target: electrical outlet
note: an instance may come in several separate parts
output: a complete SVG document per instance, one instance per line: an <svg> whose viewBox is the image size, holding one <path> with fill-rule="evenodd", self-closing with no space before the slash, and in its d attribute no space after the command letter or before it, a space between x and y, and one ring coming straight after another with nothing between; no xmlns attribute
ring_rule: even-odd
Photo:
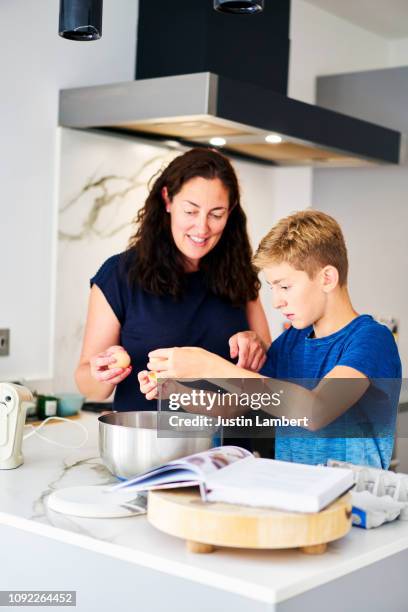
<svg viewBox="0 0 408 612"><path fill-rule="evenodd" d="M10 330L8 329L0 329L0 356L8 356L10 351Z"/></svg>

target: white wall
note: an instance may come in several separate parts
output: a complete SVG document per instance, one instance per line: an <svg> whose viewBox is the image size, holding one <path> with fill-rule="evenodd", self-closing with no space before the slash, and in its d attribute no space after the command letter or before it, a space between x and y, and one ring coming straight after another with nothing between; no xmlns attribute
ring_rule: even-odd
<svg viewBox="0 0 408 612"><path fill-rule="evenodd" d="M389 45L387 40L306 2L305 0L292 0L291 9L291 46L288 96L307 102L315 102L315 80L317 76L386 67L389 65Z"/></svg>
<svg viewBox="0 0 408 612"><path fill-rule="evenodd" d="M390 41L389 46L390 49L389 54L389 58L390 66L408 66L408 38L404 38Z"/></svg>
<svg viewBox="0 0 408 612"><path fill-rule="evenodd" d="M0 359L0 380L21 377L47 377L51 375L54 296L54 279L56 232L57 136L58 91L62 88L126 80L134 78L135 48L138 0L120 0L120 11L116 0L104 0L103 38L99 41L79 43L62 39L57 35L59 4L58 0L5 0L0 3L1 37L0 71L2 84L1 113L2 158L0 165L0 182L2 190L1 220L2 236L0 247L0 328L11 328L11 355Z"/></svg>

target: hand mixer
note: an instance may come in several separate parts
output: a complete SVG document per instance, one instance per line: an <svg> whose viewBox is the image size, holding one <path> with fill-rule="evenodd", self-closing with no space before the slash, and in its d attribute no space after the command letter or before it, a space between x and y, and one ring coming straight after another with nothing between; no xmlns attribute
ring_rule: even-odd
<svg viewBox="0 0 408 612"><path fill-rule="evenodd" d="M30 403L33 399L31 392L24 386L8 383L0 383L0 469L11 469L19 467L23 462L22 447L23 431L25 423L27 409Z"/></svg>

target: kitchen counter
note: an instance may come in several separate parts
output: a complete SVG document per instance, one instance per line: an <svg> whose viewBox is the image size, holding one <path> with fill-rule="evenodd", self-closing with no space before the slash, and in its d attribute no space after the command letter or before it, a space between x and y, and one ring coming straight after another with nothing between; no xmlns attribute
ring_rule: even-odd
<svg viewBox="0 0 408 612"><path fill-rule="evenodd" d="M122 612L139 609L190 611L192 607L217 610L225 606L236 611L278 610L288 612L309 609L334 612L346 609L407 610L408 593L405 568L408 562L408 522L397 521L372 531L353 528L347 536L331 544L324 555L308 556L297 550L262 551L235 549L218 549L214 554L196 555L187 552L183 541L165 534L150 526L145 515L112 519L84 519L62 515L47 509L46 499L53 490L69 485L113 483L113 478L101 463L97 453L97 415L82 413L79 421L89 430L89 439L85 447L78 450L70 450L51 445L34 435L23 443L25 464L14 470L0 471L0 533L3 555L0 590L77 590L77 610L89 612L97 608L102 612L115 606ZM68 423L56 423L45 427L42 434L65 445L79 444L83 434Z"/></svg>

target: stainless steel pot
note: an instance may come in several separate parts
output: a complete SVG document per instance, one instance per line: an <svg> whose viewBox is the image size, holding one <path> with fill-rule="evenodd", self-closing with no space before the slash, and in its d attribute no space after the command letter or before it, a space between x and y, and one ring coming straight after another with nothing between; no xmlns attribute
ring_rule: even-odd
<svg viewBox="0 0 408 612"><path fill-rule="evenodd" d="M125 479L133 477L149 469L175 459L211 448L214 431L207 428L200 433L203 437L184 437L188 434L178 429L178 435L183 437L159 437L157 431L158 413L151 411L133 411L129 412L113 412L99 417L99 452L104 463L113 475ZM165 414L161 414L160 418L165 418Z"/></svg>

